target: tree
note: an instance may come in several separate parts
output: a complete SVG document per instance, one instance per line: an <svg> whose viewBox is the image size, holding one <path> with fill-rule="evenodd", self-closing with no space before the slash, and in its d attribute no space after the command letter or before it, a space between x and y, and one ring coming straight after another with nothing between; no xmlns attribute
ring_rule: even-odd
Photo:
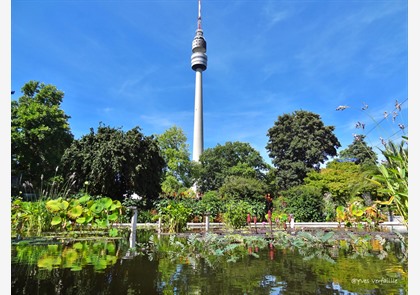
<svg viewBox="0 0 420 295"><path fill-rule="evenodd" d="M346 149L342 150L339 154L339 161L343 162L344 161L351 161L357 164L367 164L371 165L372 164L377 165L377 154L373 151L372 147L369 147L364 140L366 136L364 135L355 135L352 143Z"/></svg>
<svg viewBox="0 0 420 295"><path fill-rule="evenodd" d="M160 192L160 182L165 164L159 152L157 141L153 136L146 136L141 133L141 129L137 127L125 132L120 129L113 128L99 124L96 135L92 127L89 134L84 136L79 140L75 140L69 149L67 149L63 157L62 162L63 169L67 176L74 173L76 182L75 187L81 190L87 180L90 194L106 196L122 201L125 194L131 195L133 192L150 200L156 199Z"/></svg>
<svg viewBox="0 0 420 295"><path fill-rule="evenodd" d="M267 193L268 187L266 183L260 180L253 178L238 176L231 175L226 177L224 184L220 187L219 191L222 196L236 199L237 200L243 199L249 201L254 200L261 201L263 196Z"/></svg>
<svg viewBox="0 0 420 295"><path fill-rule="evenodd" d="M310 185L320 188L324 194L328 192L331 196L333 202L337 205L341 205L346 206L351 199L355 197L365 197L368 192L369 194L369 200L366 202L369 203L372 194L377 198L377 188L369 180L368 176L361 165L353 162L343 162L333 161L328 163L326 167L321 169L320 172L315 171L309 172L303 183Z"/></svg>
<svg viewBox="0 0 420 295"><path fill-rule="evenodd" d="M258 152L247 143L237 142L227 142L223 145L218 144L213 148L206 149L202 154L200 158L201 165L200 170L198 184L199 189L203 192L206 192L212 190L218 190L225 182L228 176L238 176L260 180L265 182L265 173L268 171L269 167Z"/></svg>
<svg viewBox="0 0 420 295"><path fill-rule="evenodd" d="M190 159L190 155L188 150L187 139L182 129L176 126L173 126L160 135L157 135L157 140L161 154L166 164L165 172L163 177L162 188L163 192L169 194L182 192L192 187L194 182L193 171L194 171L193 166L194 165Z"/></svg>
<svg viewBox="0 0 420 295"><path fill-rule="evenodd" d="M290 114L286 114L279 116L274 126L268 130L268 134L269 140L266 148L273 163L277 170L277 178L279 186L282 190L301 184L309 171L315 170L319 170L321 164L325 162L330 156L336 156L337 152L337 148L341 146L333 132L335 128L332 126L325 126L322 121L319 115L306 111L300 110Z"/></svg>
<svg viewBox="0 0 420 295"><path fill-rule="evenodd" d="M40 184L41 178L48 180L53 177L58 166L65 149L69 147L73 140L68 121L69 117L61 108L61 104L65 94L52 85L47 85L37 81L30 81L21 88L23 95L17 100L12 100L11 105L11 165L12 176L22 176L22 181L30 181L35 188Z"/></svg>

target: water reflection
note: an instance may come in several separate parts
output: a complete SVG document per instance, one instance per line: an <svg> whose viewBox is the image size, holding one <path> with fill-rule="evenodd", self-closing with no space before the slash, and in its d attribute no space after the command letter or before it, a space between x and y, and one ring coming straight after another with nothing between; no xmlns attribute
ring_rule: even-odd
<svg viewBox="0 0 420 295"><path fill-rule="evenodd" d="M132 249L126 241L109 241L81 242L68 245L51 245L47 246L19 245L12 246L12 294L407 294L407 263L400 248L393 244L378 244L374 242L369 247L358 252L343 247L294 247L284 248L278 243L261 239L249 239L242 243L238 243L238 237L227 237L223 239L211 236L201 240L198 236L182 238L165 236L153 236L138 243L136 249Z"/></svg>

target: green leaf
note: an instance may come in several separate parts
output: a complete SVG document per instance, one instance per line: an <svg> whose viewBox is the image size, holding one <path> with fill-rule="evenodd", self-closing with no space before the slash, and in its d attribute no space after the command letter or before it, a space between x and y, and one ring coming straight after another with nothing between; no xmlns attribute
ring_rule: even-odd
<svg viewBox="0 0 420 295"><path fill-rule="evenodd" d="M73 244L73 248L77 250L79 250L83 249L83 244L79 242L77 242Z"/></svg>
<svg viewBox="0 0 420 295"><path fill-rule="evenodd" d="M56 200L51 200L47 202L46 203L46 209L53 213L59 212L67 209L67 208L69 204L67 201L59 199L54 199Z"/></svg>
<svg viewBox="0 0 420 295"><path fill-rule="evenodd" d="M80 205L76 205L78 206L73 207L67 212L67 216L71 219L73 219L73 220L79 217L83 212L83 207Z"/></svg>
<svg viewBox="0 0 420 295"><path fill-rule="evenodd" d="M51 225L54 226L59 224L63 221L62 220L60 216L54 216L51 222Z"/></svg>
<svg viewBox="0 0 420 295"><path fill-rule="evenodd" d="M364 210L360 209L353 209L352 214L353 212L353 215L357 217L361 217L364 213Z"/></svg>
<svg viewBox="0 0 420 295"><path fill-rule="evenodd" d="M107 209L110 208L113 203L113 200L111 198L105 197L107 198L103 198L98 201L102 204L103 208Z"/></svg>
<svg viewBox="0 0 420 295"><path fill-rule="evenodd" d="M90 207L90 209L91 211L96 214L99 214L104 211L105 208L102 203L96 202Z"/></svg>
<svg viewBox="0 0 420 295"><path fill-rule="evenodd" d="M89 195L86 195L82 196L79 200L79 201L81 204L85 203L90 200L90 196Z"/></svg>
<svg viewBox="0 0 420 295"><path fill-rule="evenodd" d="M113 228L109 229L109 235L110 237L114 237L118 236L118 230L116 228Z"/></svg>
<svg viewBox="0 0 420 295"><path fill-rule="evenodd" d="M76 221L76 223L80 224L84 224L86 221L86 217L80 217L82 218L77 218Z"/></svg>
<svg viewBox="0 0 420 295"><path fill-rule="evenodd" d="M108 220L112 221L116 221L118 218L118 214L119 213L115 212L114 213L108 216Z"/></svg>
<svg viewBox="0 0 420 295"><path fill-rule="evenodd" d="M321 241L324 243L326 242L334 236L334 232L330 231L332 232L327 232L326 234L321 237Z"/></svg>

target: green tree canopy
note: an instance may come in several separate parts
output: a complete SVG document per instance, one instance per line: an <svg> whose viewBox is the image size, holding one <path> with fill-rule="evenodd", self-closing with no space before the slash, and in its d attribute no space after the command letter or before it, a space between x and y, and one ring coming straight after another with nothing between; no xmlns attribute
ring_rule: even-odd
<svg viewBox="0 0 420 295"><path fill-rule="evenodd" d="M190 159L190 155L188 149L187 139L182 129L176 126L173 126L160 135L156 136L162 157L165 161L166 165L162 187L163 192L169 194L182 192L192 187L194 181L193 178L193 165L194 165Z"/></svg>
<svg viewBox="0 0 420 295"><path fill-rule="evenodd" d="M258 151L251 147L249 143L237 142L227 142L223 145L218 144L213 148L206 149L202 154L200 158L201 167L199 175L198 186L201 192L206 192L212 190L218 190L225 182L228 176L238 176L265 181L265 173L269 170L269 165L265 163Z"/></svg>
<svg viewBox="0 0 420 295"><path fill-rule="evenodd" d="M30 181L35 188L41 180L41 175L45 179L51 178L55 173L65 149L69 147L73 140L68 121L69 117L61 108L64 93L52 85L47 85L37 81L30 81L21 88L23 95L17 101L12 99L11 106L11 161L12 175L17 176L22 175L22 181Z"/></svg>
<svg viewBox="0 0 420 295"><path fill-rule="evenodd" d="M224 184L220 187L219 191L222 196L226 198L230 198L238 200L242 199L247 200L252 200L263 201L263 196L268 192L268 187L265 182L258 180L259 179L231 175L226 178Z"/></svg>
<svg viewBox="0 0 420 295"><path fill-rule="evenodd" d="M300 110L290 114L286 114L279 116L274 126L268 130L268 134L269 140L266 148L273 163L277 170L277 177L280 189L284 190L293 186L301 184L309 171L315 170L319 170L321 164L325 162L329 157L337 155L337 149L341 145L333 132L335 128L332 126L325 126L322 121L319 115L306 111Z"/></svg>
<svg viewBox="0 0 420 295"><path fill-rule="evenodd" d="M125 132L120 129L113 128L99 124L96 135L92 127L89 134L84 136L79 140L75 140L69 149L67 149L63 157L62 162L63 169L67 175L74 174L76 181L76 188L81 189L84 185L85 181L89 181L89 194L107 196L118 200L122 200L124 195L135 193L141 196L147 197L148 200L152 200L158 196L160 192L160 182L165 164L164 159L161 157L156 139L152 136L146 136L141 133L141 129L137 127Z"/></svg>
<svg viewBox="0 0 420 295"><path fill-rule="evenodd" d="M339 152L339 161L351 161L357 164L377 164L377 158L378 160L377 154L373 151L372 147L368 146L364 139L365 139L366 135L355 135L352 143L345 149Z"/></svg>
<svg viewBox="0 0 420 295"><path fill-rule="evenodd" d="M320 188L324 194L329 192L335 204L344 206L354 197L377 197L377 188L369 181L370 175L365 171L364 171L362 166L354 163L355 162L344 162L332 161L327 164L326 168L322 168L320 172L314 171L310 172L304 180L305 184L314 186Z"/></svg>

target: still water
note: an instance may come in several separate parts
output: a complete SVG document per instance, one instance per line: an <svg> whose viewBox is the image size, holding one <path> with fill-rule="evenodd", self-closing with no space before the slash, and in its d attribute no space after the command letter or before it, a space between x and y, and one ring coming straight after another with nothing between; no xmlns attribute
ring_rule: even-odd
<svg viewBox="0 0 420 295"><path fill-rule="evenodd" d="M249 238L246 243L237 243L239 237L231 237L222 243L215 236L203 241L195 237L186 237L162 236L158 238L152 235L138 244L136 251L130 251L126 240L109 240L81 241L65 245L59 244L42 245L22 244L12 246L11 287L12 294L194 294L365 294L407 294L407 260L395 244L379 243L375 240L370 241L356 251L352 251L341 241L341 247L307 247L303 244L296 243L297 247L284 247L278 243Z"/></svg>

